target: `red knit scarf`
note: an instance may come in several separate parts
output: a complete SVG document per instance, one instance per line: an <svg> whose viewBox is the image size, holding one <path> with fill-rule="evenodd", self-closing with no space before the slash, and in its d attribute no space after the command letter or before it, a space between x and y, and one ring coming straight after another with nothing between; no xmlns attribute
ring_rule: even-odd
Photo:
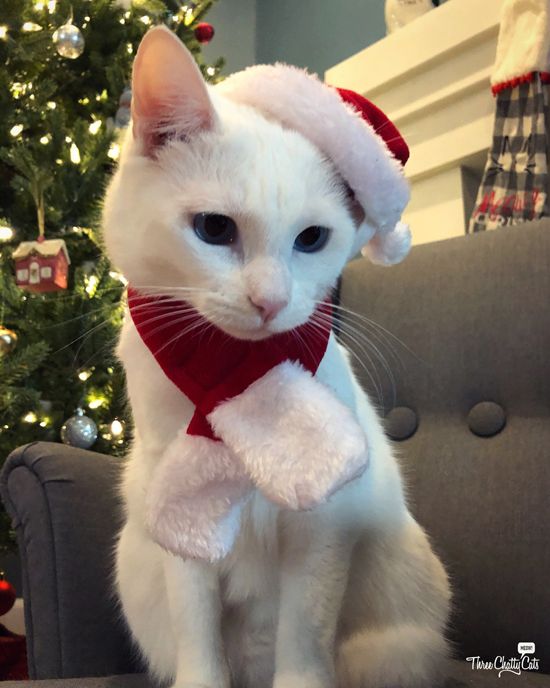
<svg viewBox="0 0 550 688"><path fill-rule="evenodd" d="M187 430L187 434L216 438L206 416L221 402L236 396L284 360L297 361L314 375L327 348L330 331L330 306L320 306L317 312L323 315L320 321L327 324L310 326L306 323L293 330L275 335L259 341L240 340L229 335L210 323L187 303L167 296L146 296L129 287L128 301L131 317L142 339L166 375L197 408Z"/></svg>

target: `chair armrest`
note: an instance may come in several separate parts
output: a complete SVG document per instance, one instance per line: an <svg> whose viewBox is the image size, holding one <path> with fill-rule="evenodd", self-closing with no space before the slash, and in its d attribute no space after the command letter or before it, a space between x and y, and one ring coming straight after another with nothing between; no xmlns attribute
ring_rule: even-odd
<svg viewBox="0 0 550 688"><path fill-rule="evenodd" d="M108 675L133 672L138 668L118 606L113 583L114 545L122 520L122 509L117 490L122 465L121 460L59 444L39 442L23 446L9 455L0 476L0 493L16 530L22 567L29 670L30 678L55 678Z"/></svg>

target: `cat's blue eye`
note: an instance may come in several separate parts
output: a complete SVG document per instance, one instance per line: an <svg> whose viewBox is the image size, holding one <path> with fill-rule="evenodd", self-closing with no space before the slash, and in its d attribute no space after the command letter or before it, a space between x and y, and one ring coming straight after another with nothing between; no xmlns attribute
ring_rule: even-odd
<svg viewBox="0 0 550 688"><path fill-rule="evenodd" d="M326 244L328 240L330 232L326 227L318 226L309 226L296 237L294 244L294 248L300 252L311 253L321 250Z"/></svg>
<svg viewBox="0 0 550 688"><path fill-rule="evenodd" d="M222 214L208 213L197 213L193 219L193 228L197 236L206 243L216 245L228 245L233 243L237 236L237 227L235 221L231 218Z"/></svg>

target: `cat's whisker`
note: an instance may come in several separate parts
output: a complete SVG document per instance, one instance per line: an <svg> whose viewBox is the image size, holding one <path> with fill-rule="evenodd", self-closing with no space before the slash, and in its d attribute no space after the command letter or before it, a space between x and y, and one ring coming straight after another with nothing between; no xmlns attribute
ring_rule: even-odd
<svg viewBox="0 0 550 688"><path fill-rule="evenodd" d="M365 323L359 323L349 322L344 318L340 320L340 331L344 337L349 337L353 334L357 339L367 342L369 347L373 349L384 367L390 378L393 379L393 374L390 363L383 354L382 347L387 347L388 354L392 355L397 364L403 369L405 368L401 359L390 342L374 329L375 332L365 331Z"/></svg>
<svg viewBox="0 0 550 688"><path fill-rule="evenodd" d="M388 345L391 353L396 357L397 362L401 364L401 361L392 347L385 340L381 340L376 335L376 333L368 333L352 324L341 319L340 324L341 332L350 339L353 337L357 345L363 342L374 350L382 364L386 372L394 385L395 387L395 382L391 366L382 352L371 339L372 336L375 336L377 342Z"/></svg>
<svg viewBox="0 0 550 688"><path fill-rule="evenodd" d="M386 120L375 129L374 128L374 133L378 134L379 133L387 126L391 124L393 124L390 120Z"/></svg>
<svg viewBox="0 0 550 688"><path fill-rule="evenodd" d="M78 291L75 293L67 294L59 292L54 292L42 294L44 301L50 303L56 303L62 301L80 300L84 302L92 300L89 296ZM101 292L102 294L110 292L123 292L125 288L122 284L111 287L101 287Z"/></svg>
<svg viewBox="0 0 550 688"><path fill-rule="evenodd" d="M162 320L173 317L178 317L182 315L188 315L198 317L200 317L194 309L190 308L183 308L173 309L173 308L165 312L152 316L147 317L147 313L145 313L145 318L140 318L139 322L143 326L147 326L159 320ZM155 314L156 309L151 311ZM143 311L141 315L143 315Z"/></svg>
<svg viewBox="0 0 550 688"><path fill-rule="evenodd" d="M340 313L336 316L339 329L347 328L348 332L350 330L362 335L368 334L361 328L373 328L373 331L368 332L369 336L374 338L381 346L386 346L390 354L392 354L398 364L403 366L402 361L391 342L385 336L369 323L367 323L362 321L356 322L345 313Z"/></svg>
<svg viewBox="0 0 550 688"><path fill-rule="evenodd" d="M395 400L396 390L396 383L391 366L377 346L370 340L366 333L345 323L342 323L342 331L346 338L359 350L357 352L349 346L347 348L354 357L362 363L364 369L367 370L358 354L367 358L369 363L376 373L378 383L375 387L378 395L382 396L380 390L383 389L377 366L375 364L366 347L370 348L379 360L392 386L392 400ZM328 315L316 313L317 318L321 317L327 322ZM370 376L372 382L374 382Z"/></svg>
<svg viewBox="0 0 550 688"><path fill-rule="evenodd" d="M330 306L334 309L360 320L365 323L379 330L388 336L407 351L409 353L419 362L424 363L424 361L397 336L375 321L350 309L337 304L333 304L327 301L316 301L317 304Z"/></svg>
<svg viewBox="0 0 550 688"><path fill-rule="evenodd" d="M167 328L187 322L190 320L196 319L196 314L181 314L177 319L169 321L159 325L145 335L152 336L158 333Z"/></svg>
<svg viewBox="0 0 550 688"><path fill-rule="evenodd" d="M62 321L57 322L50 324L44 326L39 328L40 331L44 330L48 330L54 328L67 325L67 324L75 322L84 318L93 316L95 314L106 310L111 308L120 307L120 303L109 305L103 305L100 307L91 310L87 312Z"/></svg>
<svg viewBox="0 0 550 688"><path fill-rule="evenodd" d="M297 338L301 345L307 352L312 358L315 358L311 348L307 342L307 341L301 334L297 329L292 330L292 331L295 337Z"/></svg>
<svg viewBox="0 0 550 688"><path fill-rule="evenodd" d="M359 343L356 343L359 349L363 349L362 353L369 362L376 377L375 379L372 372L370 371L365 362L356 351L348 348L349 353L355 358L368 377L379 399L379 403L383 404L382 386L378 371L370 356ZM321 327L324 331L328 323L326 320L319 322L315 316L307 323L317 328ZM317 318L320 314L316 314Z"/></svg>
<svg viewBox="0 0 550 688"><path fill-rule="evenodd" d="M86 340L84 339L73 356L73 366L75 371L88 367L94 359L95 359L104 351L112 353L113 347L119 339L119 335L118 333L113 337L111 338L90 356L86 360L78 365L76 363L81 350L84 345ZM115 361L114 356L113 358L113 364Z"/></svg>
<svg viewBox="0 0 550 688"><path fill-rule="evenodd" d="M161 346L160 348L153 352L154 356L158 356L163 350L174 343L179 339L185 336L187 336L191 333L198 334L208 328L212 327L212 323L204 319L200 319L188 327L177 333Z"/></svg>
<svg viewBox="0 0 550 688"><path fill-rule="evenodd" d="M76 365L76 356L73 361L73 364L75 372L86 368L90 366L94 360L98 358L101 353L105 351L115 365L116 361L116 357L113 354L113 349L119 339L119 335L118 333L108 340L100 347L96 350L85 360ZM101 362L104 363L105 359Z"/></svg>
<svg viewBox="0 0 550 688"><path fill-rule="evenodd" d="M148 297L160 297L158 298L168 297L177 300L183 295L188 294L209 294L211 295L216 293L209 289L198 287L174 287L158 285L131 285L138 292L137 299L141 296Z"/></svg>
<svg viewBox="0 0 550 688"><path fill-rule="evenodd" d="M58 354L82 339L92 334L99 329L108 325L112 323L111 319L107 318L90 329L86 331L74 339L58 349L54 351L52 355Z"/></svg>

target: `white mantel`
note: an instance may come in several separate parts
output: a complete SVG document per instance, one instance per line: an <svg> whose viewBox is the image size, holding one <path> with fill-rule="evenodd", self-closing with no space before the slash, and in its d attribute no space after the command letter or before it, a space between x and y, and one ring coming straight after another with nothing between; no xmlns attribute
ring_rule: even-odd
<svg viewBox="0 0 550 688"><path fill-rule="evenodd" d="M415 244L463 234L492 137L495 102L490 90L490 76L495 58L501 6L505 0L448 0L444 5L429 12L406 26L327 71L325 77L327 83L355 90L373 101L395 122L410 146L411 156L406 168L411 183L412 199L403 219L411 224Z"/></svg>

